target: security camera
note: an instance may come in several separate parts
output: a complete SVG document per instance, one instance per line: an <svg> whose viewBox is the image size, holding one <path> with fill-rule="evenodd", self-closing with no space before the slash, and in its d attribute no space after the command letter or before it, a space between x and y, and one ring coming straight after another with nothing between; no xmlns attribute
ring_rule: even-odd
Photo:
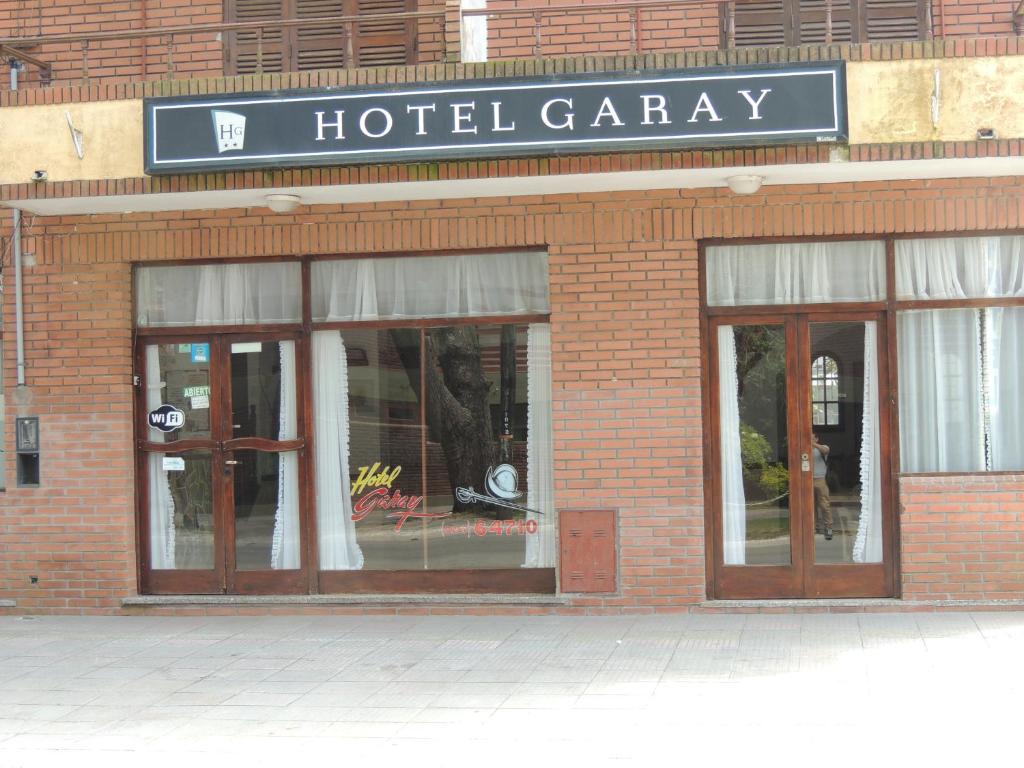
<svg viewBox="0 0 1024 768"><path fill-rule="evenodd" d="M45 170L34 170L31 178L33 182L43 182L48 180L48 172Z"/></svg>

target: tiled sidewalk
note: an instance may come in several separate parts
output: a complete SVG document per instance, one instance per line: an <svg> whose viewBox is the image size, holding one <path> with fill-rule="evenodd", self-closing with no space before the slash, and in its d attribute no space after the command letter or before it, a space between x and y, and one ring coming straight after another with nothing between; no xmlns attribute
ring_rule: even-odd
<svg viewBox="0 0 1024 768"><path fill-rule="evenodd" d="M194 766L445 767L641 765L743 765L886 766L902 762L915 765L1020 765L1024 755L1024 612L971 614L711 615L648 617L430 617L92 618L76 617L0 618L0 766Z"/></svg>

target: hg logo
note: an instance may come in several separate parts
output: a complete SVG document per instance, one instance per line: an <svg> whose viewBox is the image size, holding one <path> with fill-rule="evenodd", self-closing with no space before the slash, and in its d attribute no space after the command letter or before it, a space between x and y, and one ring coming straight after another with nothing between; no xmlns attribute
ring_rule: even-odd
<svg viewBox="0 0 1024 768"><path fill-rule="evenodd" d="M231 150L240 150L244 146L246 117L240 114L219 110L212 110L212 115L214 126L214 131L219 153Z"/></svg>

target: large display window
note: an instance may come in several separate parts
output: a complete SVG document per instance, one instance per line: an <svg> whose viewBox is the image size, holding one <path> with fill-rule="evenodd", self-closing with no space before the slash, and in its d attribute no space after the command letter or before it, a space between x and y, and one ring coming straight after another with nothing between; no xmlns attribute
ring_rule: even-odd
<svg viewBox="0 0 1024 768"><path fill-rule="evenodd" d="M143 589L157 592L554 591L555 529L551 444L551 363L546 253L510 253L137 268L138 363L146 378L139 401L140 466L145 499L140 516Z"/></svg>

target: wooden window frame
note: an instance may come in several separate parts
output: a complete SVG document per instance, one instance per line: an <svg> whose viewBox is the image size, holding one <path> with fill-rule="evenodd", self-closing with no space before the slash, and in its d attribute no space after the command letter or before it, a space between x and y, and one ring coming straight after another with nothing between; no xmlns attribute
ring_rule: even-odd
<svg viewBox="0 0 1024 768"><path fill-rule="evenodd" d="M888 443L888 450L883 449L883 470L890 480L883 492L884 503L890 511L883 532L886 541L884 562L888 594L899 597L897 578L900 571L900 548L899 523L894 510L899 509L900 479L904 477L993 476L1021 474L1013 471L903 473L900 466L900 445L897 313L904 310L954 308L1024 307L1024 297L1010 298L897 300L896 295L896 245L897 241L996 236L1024 236L1024 229L1007 230L951 231L916 233L757 238L711 238L698 242L698 270L700 315L702 386L702 404L706 425L703 441L705 500L706 582L709 597L721 596L721 543L716 499L721 498L716 490L719 484L717 429L719 418L716 399L711 395L717 381L717 368L712 366L712 326L718 318L744 318L766 322L795 314L818 315L838 320L863 312L877 312L884 322L885 334L879 337L880 364L886 371L888 417L881 420L882 439ZM709 306L707 300L707 249L719 245L732 246L777 243L820 243L870 241L883 243L885 252L886 296L881 301L784 305Z"/></svg>
<svg viewBox="0 0 1024 768"><path fill-rule="evenodd" d="M842 385L842 367L837 356L826 350L812 350L811 371L811 390L813 394L813 386L816 381L821 381L823 385L823 399L815 400L812 393L811 401L812 409L812 419L811 424L814 429L825 432L842 430L844 419L841 391ZM828 399L826 383L830 380L826 372L820 379L814 376L814 365L817 360L822 358L833 361L836 368L837 396L835 400ZM822 424L815 424L813 420L813 407L816 403L824 406L826 423ZM836 423L828 424L828 404L836 404Z"/></svg>
<svg viewBox="0 0 1024 768"><path fill-rule="evenodd" d="M440 256L470 256L483 253L538 252L536 247L516 249L487 248L470 251L430 251L395 254L343 254L308 256L283 256L231 259L170 260L158 266L196 267L205 264L244 264L260 262L297 262L301 265L302 319L300 323L155 327L135 326L133 354L137 373L142 376L146 345L189 340L197 336L286 336L302 341L296 364L296 388L307 395L299 399L299 419L304 431L305 468L300 477L304 521L301 575L276 588L272 583L255 582L240 589L230 589L221 581L215 585L207 575L200 578L183 571L181 577L153 579L149 566L148 514L142 503L147 497L146 455L164 444L149 444L142 423L145 411L144 390L135 389L134 441L136 448L136 514L137 582L141 594L190 594L206 592L237 594L374 594L407 593L472 594L477 593L556 594L556 568L474 569L375 571L321 571L319 567L315 475L312 351L308 342L313 331L350 329L383 330L394 328L420 329L421 335L428 329L456 325L486 325L550 323L550 312L514 315L374 321L314 322L312 316L311 264L318 260ZM133 264L132 318L138 318L135 270L157 265L147 262ZM215 569L224 567L224 543L220 539L215 552ZM197 447L207 448L207 440L199 447L183 441L169 452L179 452Z"/></svg>

